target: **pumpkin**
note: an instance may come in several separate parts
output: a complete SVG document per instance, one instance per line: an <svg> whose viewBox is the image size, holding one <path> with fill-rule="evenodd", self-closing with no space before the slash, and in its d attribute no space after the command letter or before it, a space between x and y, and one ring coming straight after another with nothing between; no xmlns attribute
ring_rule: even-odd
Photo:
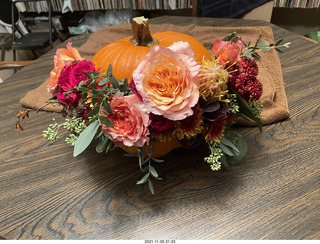
<svg viewBox="0 0 320 244"><path fill-rule="evenodd" d="M139 64L144 60L146 55L153 45L157 45L167 47L178 41L188 42L195 54L197 63L201 63L203 59L210 59L211 57L209 53L201 43L191 36L181 33L170 31L156 33L152 35L150 33L148 22L144 17L138 17L133 19L132 25L133 35L134 36L125 38L109 44L100 49L95 55L92 60L96 67L101 69L102 72L107 72L110 63L111 64L114 77L121 80L127 78L129 82L131 81L133 72ZM171 151L182 146L179 142L176 137L172 137L167 143L153 143L152 146L154 150L152 157L161 157L167 154ZM122 149L129 153L137 153L137 147L129 147L123 146ZM145 157L149 157L147 151L148 146L143 147Z"/></svg>
<svg viewBox="0 0 320 244"><path fill-rule="evenodd" d="M170 31L156 33L151 36L148 23L148 20L143 17L137 17L133 19L132 24L133 36L125 38L109 44L100 49L94 56L92 60L96 67L101 69L102 72L106 72L111 63L113 70L113 74L117 79L124 80L126 77L130 83L133 72L139 64L144 60L147 53L153 45L157 45L167 47L178 41L184 41L189 43L194 52L198 63L202 62L202 59L210 59L210 54L202 44L194 38L188 35L181 33Z"/></svg>

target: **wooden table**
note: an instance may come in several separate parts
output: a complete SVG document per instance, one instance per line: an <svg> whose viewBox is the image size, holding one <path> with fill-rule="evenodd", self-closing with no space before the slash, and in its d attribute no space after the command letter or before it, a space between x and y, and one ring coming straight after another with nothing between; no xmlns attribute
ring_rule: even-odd
<svg viewBox="0 0 320 244"><path fill-rule="evenodd" d="M14 128L17 113L21 107L19 100L27 91L35 88L47 78L53 64L54 49L0 85L1 144L0 149L0 235L8 239L189 239L320 239L320 177L319 172L320 112L319 108L320 100L320 50L318 46L300 36L263 21L257 21L165 16L150 20L150 24L160 24L168 22L179 25L192 24L214 26L249 26L268 25L273 28L275 39L282 39L286 42L292 42L291 47L280 55L286 92L291 116L289 120L263 127L262 135L256 128L238 128L249 144L248 154L240 164L214 173L202 159L208 152L206 147L202 147L195 151L176 150L165 157L165 163L156 166L164 180L155 183L156 195L152 196L146 187L135 184L137 179L141 176L136 159L122 157L122 151L117 149L106 155L96 153L94 147L90 147L87 151L76 158L72 157L72 151L63 141L50 143L41 136L53 117L59 119L60 115L47 112L42 112L24 121L25 131L18 135ZM87 36L72 37L73 46L77 47L84 43Z"/></svg>

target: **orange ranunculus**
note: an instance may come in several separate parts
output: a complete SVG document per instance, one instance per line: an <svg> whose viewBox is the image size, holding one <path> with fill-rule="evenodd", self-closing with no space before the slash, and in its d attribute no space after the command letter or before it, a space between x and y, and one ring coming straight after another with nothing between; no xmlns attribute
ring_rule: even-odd
<svg viewBox="0 0 320 244"><path fill-rule="evenodd" d="M181 120L193 114L192 107L197 104L199 97L199 80L197 76L200 66L197 64L193 50L187 42L180 41L173 44L169 47L154 46L150 50L147 55L145 60L139 64L139 65L133 73L133 81L135 84L137 91L141 96L148 109L155 115L161 115L170 120Z"/></svg>
<svg viewBox="0 0 320 244"><path fill-rule="evenodd" d="M57 49L56 54L54 57L54 68L50 73L50 77L48 80L47 88L49 93L53 93L56 92L57 85L57 81L64 66L66 61L81 60L81 61L85 60L85 59L81 57L77 49L70 46L73 44L69 42L66 47L68 48L64 49L66 48L61 48Z"/></svg>

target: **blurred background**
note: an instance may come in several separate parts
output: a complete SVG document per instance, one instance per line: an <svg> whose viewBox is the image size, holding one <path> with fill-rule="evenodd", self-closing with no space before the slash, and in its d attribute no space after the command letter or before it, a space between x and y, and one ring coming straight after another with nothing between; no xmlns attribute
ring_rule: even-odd
<svg viewBox="0 0 320 244"><path fill-rule="evenodd" d="M143 16L150 18L166 15L191 16L221 18L231 18L254 19L267 21L303 36L309 40L319 44L320 26L320 14L319 9L320 1L300 0L275 0L271 1L265 0L145 0L141 1L133 0L51 0L52 25L58 36L53 41L53 46L55 46L72 36L95 32L96 31L107 26L130 23L132 18L138 16ZM15 3L19 24L16 27L16 36L22 36L28 33L35 32L43 32L48 29L48 15L49 7L47 1L31 1L29 2L19 2ZM0 31L1 61L9 61L13 60L12 48L12 31L11 0L0 0ZM17 50L17 56L16 60L34 60L50 50L49 46L44 48L33 50ZM14 70L0 70L0 82L3 82L14 73Z"/></svg>

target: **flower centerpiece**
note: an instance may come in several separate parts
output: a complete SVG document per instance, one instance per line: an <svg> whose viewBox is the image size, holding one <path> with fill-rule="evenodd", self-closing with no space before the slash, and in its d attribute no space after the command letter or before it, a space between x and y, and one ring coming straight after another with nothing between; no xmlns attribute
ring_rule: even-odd
<svg viewBox="0 0 320 244"><path fill-rule="evenodd" d="M158 158L177 148L197 148L204 140L207 144L210 152L204 159L213 171L221 169L221 166L239 162L247 153L247 145L241 135L232 130L232 126L240 116L252 121L262 130L260 116L263 106L260 100L264 88L257 78L259 71L255 58L259 58L259 51L265 52L273 48L280 52L279 47L288 47L289 43L280 46L280 41L275 44L256 41L254 45L246 44L235 32L221 40L214 40L210 54L197 40L184 34L171 32L155 34L159 39L154 39L151 35L145 18L138 18L133 21L134 36L108 45L100 50L91 61L83 59L77 49L73 48L71 42L64 48L58 49L54 59L55 68L51 71L47 87L52 96L49 103L58 104L63 107L62 113L66 118L64 123L58 124L55 120L43 133L46 140L55 140L59 139L58 130L62 127L71 132L65 140L69 146L74 146L73 156L76 156L83 152L92 142L96 143L96 149L98 153L111 151L114 147L121 147L125 152L125 156L134 156L138 159L140 170L146 174L136 184L147 183L151 192L154 193L151 179L161 180L153 164L164 161ZM21 120L29 115L26 110L18 114L17 130L22 130ZM124 49L119 53L118 48ZM122 54L115 57L116 53Z"/></svg>

